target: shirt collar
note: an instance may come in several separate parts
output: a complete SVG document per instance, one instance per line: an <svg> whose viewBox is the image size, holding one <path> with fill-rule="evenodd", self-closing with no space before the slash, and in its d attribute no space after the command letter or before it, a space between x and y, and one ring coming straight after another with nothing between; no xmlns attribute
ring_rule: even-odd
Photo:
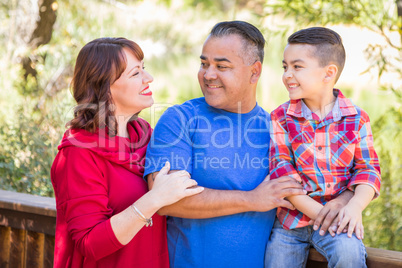
<svg viewBox="0 0 402 268"><path fill-rule="evenodd" d="M337 96L332 112L334 121L338 121L343 117L357 114L356 109L351 100L345 97L339 89L334 88L333 91L335 96ZM287 110L287 115L293 116L298 118L302 117L308 120L312 120L312 113L310 109L306 105L302 99L296 100L290 100L289 106Z"/></svg>

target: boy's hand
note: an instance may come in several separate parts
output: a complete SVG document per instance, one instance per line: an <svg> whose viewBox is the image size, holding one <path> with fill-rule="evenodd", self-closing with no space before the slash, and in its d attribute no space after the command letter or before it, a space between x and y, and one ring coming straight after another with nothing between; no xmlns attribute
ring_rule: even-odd
<svg viewBox="0 0 402 268"><path fill-rule="evenodd" d="M345 207L353 196L353 192L347 190L336 198L326 203L319 213L315 221L311 221L310 224L313 225L313 229L316 230L321 226L320 231L320 235L324 235L326 233L327 229L331 236L335 236L336 232L338 228L338 224L339 220L338 215L341 209Z"/></svg>
<svg viewBox="0 0 402 268"><path fill-rule="evenodd" d="M363 239L364 237L364 230L362 222L362 208L356 203L351 201L345 207L340 210L339 215L339 222L337 230L337 234L339 234L345 230L343 229L347 229L347 233L348 237L352 237L353 232L355 232L357 238L359 239Z"/></svg>

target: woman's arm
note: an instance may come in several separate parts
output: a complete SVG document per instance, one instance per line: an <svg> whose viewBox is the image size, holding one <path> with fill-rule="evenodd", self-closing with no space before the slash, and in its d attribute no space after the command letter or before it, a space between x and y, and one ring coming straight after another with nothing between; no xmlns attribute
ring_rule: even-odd
<svg viewBox="0 0 402 268"><path fill-rule="evenodd" d="M134 214L134 210L130 206L115 215L109 204L108 182L101 170L100 164L89 150L76 147L64 148L56 158L52 168L52 181L56 196L58 215L65 219L67 230L73 241L76 249L84 256L97 260L109 255L118 250L130 241L143 226L145 222ZM148 218L162 206L174 202L183 197L202 191L201 187L193 189L186 189L197 184L190 179L187 173L181 173L167 179L163 175L155 179L158 186L151 192L138 199L135 204L140 212ZM168 171L170 167L166 166L164 170Z"/></svg>
<svg viewBox="0 0 402 268"><path fill-rule="evenodd" d="M121 244L126 245L146 223L139 215L139 212L148 219L162 207L172 204L183 198L197 194L203 191L204 187L193 187L197 185L196 181L192 180L187 172L183 171L180 171L169 174L170 166L168 161L155 179L154 186L152 189L140 198L132 205L123 211L111 217L111 225L115 235ZM139 209L138 213L135 209Z"/></svg>

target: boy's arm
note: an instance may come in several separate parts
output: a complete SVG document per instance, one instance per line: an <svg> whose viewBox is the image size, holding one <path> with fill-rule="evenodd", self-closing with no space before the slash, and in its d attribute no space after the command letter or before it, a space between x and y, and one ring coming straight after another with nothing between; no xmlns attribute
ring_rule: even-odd
<svg viewBox="0 0 402 268"><path fill-rule="evenodd" d="M371 186L375 192L374 197L378 197L381 183L381 179L379 162L378 157L374 149L373 144L373 140L370 123L368 116L363 110L362 112L361 126L356 137L358 141L355 147L354 161L353 165L352 176L348 184L348 187L352 192L356 186L363 184Z"/></svg>
<svg viewBox="0 0 402 268"><path fill-rule="evenodd" d="M277 117L272 112L271 116L270 129L270 143L269 158L270 178L271 180L276 179L283 176L289 176L293 178L300 183L302 181L298 173L295 168L295 164L292 151L291 153L291 145L289 141L289 135L287 130L283 128Z"/></svg>
<svg viewBox="0 0 402 268"><path fill-rule="evenodd" d="M317 217L319 213L324 206L309 196L307 195L297 195L293 196L286 197L295 207L298 210L309 217L310 219L315 220Z"/></svg>
<svg viewBox="0 0 402 268"><path fill-rule="evenodd" d="M272 112L271 117L271 127L270 136L271 140L270 147L270 176L272 180L283 176L289 176L295 179L296 181L301 182L300 176L295 168L295 163L289 139L289 135L287 130L283 128L276 115ZM286 198L294 205L296 209L303 213L312 219L316 219L317 215L324 206L307 195L293 195Z"/></svg>

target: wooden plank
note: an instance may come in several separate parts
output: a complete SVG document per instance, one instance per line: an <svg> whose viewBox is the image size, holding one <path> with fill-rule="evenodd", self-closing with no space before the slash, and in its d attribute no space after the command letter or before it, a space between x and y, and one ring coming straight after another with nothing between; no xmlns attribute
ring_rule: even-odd
<svg viewBox="0 0 402 268"><path fill-rule="evenodd" d="M327 262L325 262L313 261L308 259L306 266L308 268L327 268L328 266L327 267Z"/></svg>
<svg viewBox="0 0 402 268"><path fill-rule="evenodd" d="M12 228L11 231L11 238L10 257L9 266L13 268L25 268L25 245L26 231L24 230L16 229Z"/></svg>
<svg viewBox="0 0 402 268"><path fill-rule="evenodd" d="M0 268L9 268L10 244L11 238L11 227L0 226Z"/></svg>
<svg viewBox="0 0 402 268"><path fill-rule="evenodd" d="M306 267L311 268L327 268L327 262L326 258L319 253L316 249L312 248L310 248L308 259L306 266Z"/></svg>
<svg viewBox="0 0 402 268"><path fill-rule="evenodd" d="M53 267L54 257L55 236L51 235L45 235L44 255L44 268L51 268Z"/></svg>
<svg viewBox="0 0 402 268"><path fill-rule="evenodd" d="M3 208L17 211L26 212L42 215L56 217L56 210L55 199L50 197L35 196L35 195L20 193L2 190L0 190L0 208Z"/></svg>
<svg viewBox="0 0 402 268"><path fill-rule="evenodd" d="M315 248L310 248L309 255L308 259L312 261L319 262L325 262L325 263L327 262L326 258L319 253Z"/></svg>
<svg viewBox="0 0 402 268"><path fill-rule="evenodd" d="M7 209L0 208L0 225L7 226L14 228L27 230L36 232L41 233L53 235L55 234L56 218L51 216L47 216L38 214L24 212Z"/></svg>
<svg viewBox="0 0 402 268"><path fill-rule="evenodd" d="M402 267L402 252L387 250L375 248L370 248L368 247L366 248L368 256L367 261L367 265L369 268L376 267L387 268Z"/></svg>
<svg viewBox="0 0 402 268"><path fill-rule="evenodd" d="M27 244L26 249L26 267L43 268L44 248L44 244L45 236L43 233L39 233L30 231L27 231L27 236L26 240Z"/></svg>
<svg viewBox="0 0 402 268"><path fill-rule="evenodd" d="M368 268L391 268L402 267L402 252L381 249L366 247L366 249L368 256L366 263ZM327 260L317 251L313 248L311 248L309 254L309 259L307 267L311 268L315 268L326 267Z"/></svg>

